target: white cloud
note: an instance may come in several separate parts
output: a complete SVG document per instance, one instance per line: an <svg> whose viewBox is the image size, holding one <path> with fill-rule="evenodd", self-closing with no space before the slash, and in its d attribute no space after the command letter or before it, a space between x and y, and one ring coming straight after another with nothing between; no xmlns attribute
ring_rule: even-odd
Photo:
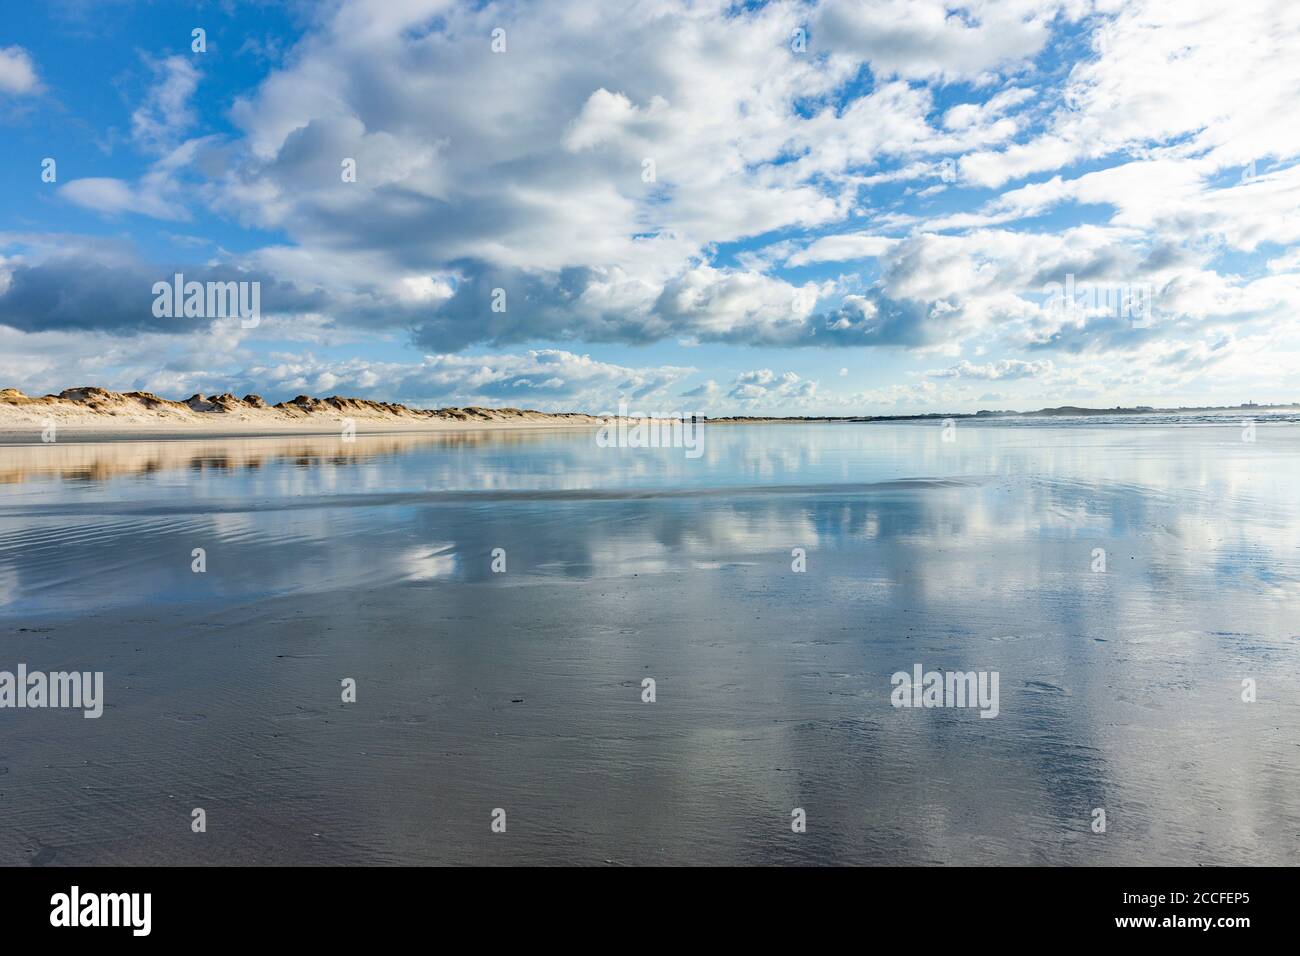
<svg viewBox="0 0 1300 956"><path fill-rule="evenodd" d="M195 122L195 113L190 102L200 80L200 73L185 56L173 55L160 60L145 59L153 77L153 83L144 101L131 115L132 137L143 147L152 151L162 152L174 148L183 132Z"/></svg>
<svg viewBox="0 0 1300 956"><path fill-rule="evenodd" d="M804 379L791 370L781 374L766 368L744 372L736 377L726 395L750 410L776 411L811 405L816 400L819 384L815 381Z"/></svg>
<svg viewBox="0 0 1300 956"><path fill-rule="evenodd" d="M1030 362L1014 359L1004 359L977 366L965 361L945 369L928 371L927 376L934 378L956 378L989 381L1009 380L1040 377L1050 374L1055 367L1050 360Z"/></svg>
<svg viewBox="0 0 1300 956"><path fill-rule="evenodd" d="M821 237L802 250L795 253L786 260L788 266L798 266L816 262L833 261L841 261L879 257L897 245L899 239L863 234L846 234Z"/></svg>
<svg viewBox="0 0 1300 956"><path fill-rule="evenodd" d="M179 220L188 218L188 214L184 207L170 201L163 194L164 183L157 181L136 186L119 179L91 177L70 181L59 190L64 197L80 206L110 215L125 213L136 213L162 219Z"/></svg>
<svg viewBox="0 0 1300 956"><path fill-rule="evenodd" d="M14 45L0 49L0 92L15 95L27 95L39 92L41 87L34 63L29 52L22 47Z"/></svg>
<svg viewBox="0 0 1300 956"><path fill-rule="evenodd" d="M1021 0L986 0L956 4L940 0L831 0L819 7L813 36L818 47L864 58L879 75L918 78L976 79L997 68L1027 60L1041 50L1049 38L1050 24L1061 4Z"/></svg>
<svg viewBox="0 0 1300 956"><path fill-rule="evenodd" d="M1261 336L1296 328L1300 233L1300 127L1285 122L1300 92L1300 15L1292 5L1246 0L1230 8L1211 2L816 0L755 5L667 0L621 7L558 2L541 7L345 0L324 7L266 76L233 102L194 103L208 88L188 55L145 60L153 83L131 116L133 144L149 163L141 175L88 176L59 187L63 199L107 215L222 222L275 234L275 242L229 254L215 244L208 264L280 282L267 327L302 345L377 337L442 357L438 366L322 363L307 356L260 365L251 351L230 368L258 368L267 379L366 388L464 372L448 355L475 347L546 343L885 347L920 351L935 380L888 386L857 398L893 404L960 396L967 380L1067 383L1068 355L1140 354L1164 368L1219 367ZM126 280L140 269L66 236L66 255L17 254L1 269L0 319L27 330L116 326L129 335L156 331L131 319ZM1095 286L1149 284L1156 301L1147 329L1092 309L1061 316L1044 305L1044 285L1070 277ZM745 382L692 388L699 400L829 401L810 380L758 369ZM570 402L589 378L561 361L533 358L534 366L493 365L516 392ZM13 46L0 53L0 90L35 89L39 80L7 80L6 64L31 58ZM110 321L79 318L107 285L120 292ZM236 129L203 135L199 120L225 114ZM509 52L492 54L487 38L495 26L508 28ZM826 264L874 260L829 280ZM790 49L793 28L809 29L808 51ZM341 179L340 160L356 160L356 182ZM489 308L498 287L510 297L506 312Z"/></svg>
<svg viewBox="0 0 1300 956"><path fill-rule="evenodd" d="M963 103L949 108L943 118L944 128L951 130L964 130L981 123L986 123L1001 116L1009 110L1034 98L1035 92L1032 88L1012 87L998 93L982 102Z"/></svg>
<svg viewBox="0 0 1300 956"><path fill-rule="evenodd" d="M1219 168L1238 167L1252 160L1300 156L1300 127L1278 119L1289 114L1300 91L1300 15L1293 4L1254 0L1226 5L1213 0L1127 2L1098 24L1092 39L1093 55L1075 64L1061 98L1067 108L1056 111L1047 130L1028 141L997 152L983 152L962 158L961 169L965 178L990 187L1036 172L1052 171L1079 160L1122 152L1140 154L1154 146L1163 146L1180 156L1206 156Z"/></svg>
<svg viewBox="0 0 1300 956"><path fill-rule="evenodd" d="M628 367L561 350L543 349L525 352L484 355L432 355L415 364L354 361L341 363L320 361L309 356L293 358L271 366L256 366L241 372L251 379L268 381L276 392L306 391L316 393L332 391L347 395L387 397L413 405L480 405L520 407L550 411L582 410L598 413L615 410L620 401L669 408L676 400L669 391L695 370L687 367Z"/></svg>

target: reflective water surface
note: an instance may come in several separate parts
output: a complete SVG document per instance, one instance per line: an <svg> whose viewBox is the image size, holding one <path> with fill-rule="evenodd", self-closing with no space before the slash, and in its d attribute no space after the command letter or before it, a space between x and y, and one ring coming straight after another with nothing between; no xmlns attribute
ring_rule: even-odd
<svg viewBox="0 0 1300 956"><path fill-rule="evenodd" d="M959 423L946 442L941 424L706 426L702 458L672 449L602 449L588 429L414 435L0 446L0 668L103 670L106 702L102 719L56 710L0 710L0 863L243 862L442 862L1295 863L1300 829L1300 489L1296 481L1300 425L1261 421L1251 443L1238 423ZM890 674L914 667L999 673L1000 713L890 707ZM191 808L207 810L209 832L190 833ZM340 702L340 679L357 680L357 703ZM508 832L492 834L490 812L507 810ZM791 833L792 809L806 809L807 833ZM641 701L645 677L656 681L656 702ZM1106 833L1092 831L1096 808L1106 809Z"/></svg>

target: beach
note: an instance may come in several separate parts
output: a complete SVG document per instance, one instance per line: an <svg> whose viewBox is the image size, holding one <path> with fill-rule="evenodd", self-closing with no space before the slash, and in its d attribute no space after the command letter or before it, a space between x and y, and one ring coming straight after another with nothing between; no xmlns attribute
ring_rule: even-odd
<svg viewBox="0 0 1300 956"><path fill-rule="evenodd" d="M1292 480L1300 433L1285 421L1261 424L1249 443L1238 424L960 424L949 441L939 423L706 427L699 459L678 448L601 448L592 428L458 429L451 433L180 441L61 442L0 448L0 667L103 672L103 716L47 708L0 711L0 864L454 863L1289 864L1300 819L1300 678L1294 610L1300 589L1300 492ZM892 677L915 667L999 674L1000 704L991 720L972 707L901 708L891 704ZM806 811L806 833L791 830L794 810ZM206 831L190 829L194 809L205 810Z"/></svg>

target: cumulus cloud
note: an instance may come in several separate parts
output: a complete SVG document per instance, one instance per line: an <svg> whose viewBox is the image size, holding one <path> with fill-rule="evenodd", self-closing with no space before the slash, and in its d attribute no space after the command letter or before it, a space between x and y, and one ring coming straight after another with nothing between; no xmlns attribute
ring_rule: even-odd
<svg viewBox="0 0 1300 956"><path fill-rule="evenodd" d="M234 261L148 264L129 243L88 237L60 236L53 242L33 242L30 237L0 235L0 250L13 249L19 252L0 261L0 325L27 332L83 330L104 330L127 336L150 332L175 335L206 328L225 320L214 317L159 317L154 315L155 283L172 283L176 274L182 274L186 282L260 282L261 309L270 317L314 312L326 303L321 297L264 274L250 271Z"/></svg>
<svg viewBox="0 0 1300 956"><path fill-rule="evenodd" d="M945 369L928 371L927 375L934 378L957 378L990 381L1032 378L1048 375L1053 371L1053 363L1049 360L1031 362L1015 359L1004 359L976 366L965 360Z"/></svg>
<svg viewBox="0 0 1300 956"><path fill-rule="evenodd" d="M1025 61L1039 52L1049 38L1051 22L1062 5L1031 0L993 0L954 4L940 0L831 0L819 8L814 31L820 46L865 58L879 75L922 79L940 77L951 79L976 78L998 67Z"/></svg>
<svg viewBox="0 0 1300 956"><path fill-rule="evenodd" d="M913 353L915 382L893 382L851 398L888 406L949 399L969 381L1072 383L1065 364L1125 351L1187 376L1211 363L1220 371L1261 335L1294 335L1300 310L1300 131L1284 122L1300 89L1300 22L1288 4L1085 0L815 0L754 5L676 0L620 7L558 2L543 7L345 0L315 8L257 82L201 111L195 98L213 91L190 55L147 57L135 65L149 85L129 110L131 143L142 168L76 179L56 187L64 203L129 226L139 216L241 239L184 270L201 278L259 277L273 330L298 346L290 362L259 362L255 349L236 363L267 380L418 388L457 367L450 357L482 348L668 343L803 349L862 347ZM34 247L0 246L0 323L28 335L77 330L150 339L218 334L209 323L157 325L140 290L185 264L60 234ZM814 380L760 369L727 385L692 382L681 397L703 402L836 402ZM543 352L475 394L482 399L595 397L568 387L586 377ZM369 337L443 358L437 368L315 363L306 347ZM0 93L32 93L41 83L25 49L0 49ZM1102 290L1101 304L1054 310L1045 289L1067 282ZM1148 322L1105 311L1106 293L1149 288ZM508 52L494 54L487 39L498 25L508 30ZM807 49L790 44L796 29L807 30ZM1076 386L1125 380L1093 374ZM232 125L201 128L215 114Z"/></svg>
<svg viewBox="0 0 1300 956"><path fill-rule="evenodd" d="M895 238L860 234L844 234L821 237L805 248L789 256L786 260L786 265L797 266L818 262L856 260L881 256L897 245L900 240Z"/></svg>
<svg viewBox="0 0 1300 956"><path fill-rule="evenodd" d="M727 393L727 397L735 400L748 409L785 409L793 406L808 405L816 399L819 385L816 381L804 379L794 372L777 373L767 368L743 372L734 379Z"/></svg>
<svg viewBox="0 0 1300 956"><path fill-rule="evenodd" d="M722 388L714 379L707 379L699 385L682 393L681 398L690 399L705 407L713 404L722 393Z"/></svg>
<svg viewBox="0 0 1300 956"><path fill-rule="evenodd" d="M14 45L0 48L0 92L12 95L26 95L39 92L40 84L34 62L29 52L22 47Z"/></svg>
<svg viewBox="0 0 1300 956"><path fill-rule="evenodd" d="M455 405L481 405L559 411L585 410L596 414L616 410L620 402L669 407L674 400L670 390L695 370L687 366L633 367L610 363L562 350L543 349L524 352L472 355L443 354L426 356L419 363L320 360L311 355L287 357L273 364L247 366L233 375L241 383L263 382L271 394L282 395L331 393L398 401L414 406Z"/></svg>
<svg viewBox="0 0 1300 956"><path fill-rule="evenodd" d="M1119 152L1139 154L1155 146L1183 156L1205 156L1221 167L1237 166L1267 157L1295 156L1300 150L1300 132L1276 119L1290 108L1300 86L1300 31L1292 5L1253 0L1227 6L1210 0L1193 0L1172 4L1155 1L1119 4L1099 21L1091 39L1093 55L1081 60L1071 72L1061 100L1070 108L1057 111L1046 129L1034 137L1001 150L976 153L961 160L962 175L983 185L994 186L1037 172L1054 170L1082 159L1103 157Z"/></svg>
<svg viewBox="0 0 1300 956"><path fill-rule="evenodd" d="M413 407L469 406L518 407L550 411L614 412L621 403L667 413L682 407L679 385L696 370L686 366L631 366L597 360L589 355L553 349L473 355L429 355L416 362L326 359L309 352L260 356L249 347L250 339L237 328L190 329L184 332L145 332L129 340L102 329L24 333L0 324L0 381L34 395L55 392L74 384L99 384L126 390L143 390L174 398L199 393L258 393L274 403L304 393L320 396L333 394L405 403Z"/></svg>

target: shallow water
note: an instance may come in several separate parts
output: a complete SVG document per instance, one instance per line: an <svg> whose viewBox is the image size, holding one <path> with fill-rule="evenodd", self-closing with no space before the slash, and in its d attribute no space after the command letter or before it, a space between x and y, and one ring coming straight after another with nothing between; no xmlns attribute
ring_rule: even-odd
<svg viewBox="0 0 1300 956"><path fill-rule="evenodd" d="M451 434L0 447L0 669L104 671L104 717L54 710L0 710L0 863L235 862L440 862L1295 863L1300 832L1300 540L1299 425L1261 419L1250 443L1239 423L977 422L907 424L706 426L701 458L676 449L602 449L586 429ZM892 708L890 675L914 667L998 673L998 717L970 708ZM209 832L190 833L191 808L207 809ZM340 702L341 678L357 680L357 703ZM793 808L807 810L807 833L790 832ZM490 812L507 810L507 833L491 833ZM656 702L641 702L643 678L656 680ZM1106 833L1092 832L1095 809L1106 809ZM1256 702L1242 701L1242 680L1255 680ZM205 550L206 572L193 573L193 549ZM792 571L793 548L806 553L806 572ZM506 572L493 573L493 549L504 549Z"/></svg>

